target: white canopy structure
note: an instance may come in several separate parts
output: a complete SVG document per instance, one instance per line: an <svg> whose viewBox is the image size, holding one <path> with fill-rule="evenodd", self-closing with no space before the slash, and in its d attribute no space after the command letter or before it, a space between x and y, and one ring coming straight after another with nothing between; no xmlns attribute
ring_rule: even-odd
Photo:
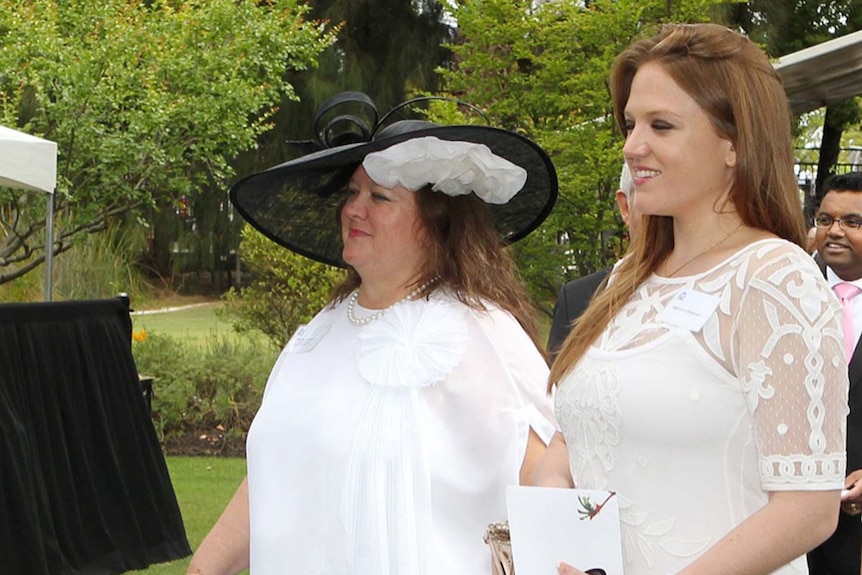
<svg viewBox="0 0 862 575"><path fill-rule="evenodd" d="M43 139L12 129L0 126L0 186L18 189L46 192L48 196L48 205L46 223L46 238L45 257L46 275L44 292L46 301L50 301L52 292L51 287L52 280L54 195L57 179L57 146L55 142Z"/></svg>
<svg viewBox="0 0 862 575"><path fill-rule="evenodd" d="M0 126L0 186L26 190L43 191L50 194L54 193L56 187L57 159L57 144L28 134Z"/></svg>
<svg viewBox="0 0 862 575"><path fill-rule="evenodd" d="M855 96L862 94L862 31L858 31L781 57L773 66L781 76L794 114L800 114Z"/></svg>

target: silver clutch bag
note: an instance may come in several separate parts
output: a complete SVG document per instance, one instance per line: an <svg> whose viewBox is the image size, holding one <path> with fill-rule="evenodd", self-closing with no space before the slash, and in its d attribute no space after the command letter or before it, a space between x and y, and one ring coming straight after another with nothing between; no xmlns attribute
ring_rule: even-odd
<svg viewBox="0 0 862 575"><path fill-rule="evenodd" d="M492 559L492 573L495 575L515 575L514 567L512 555L512 549L508 521L505 522L495 523L489 525L484 535L484 542L489 546Z"/></svg>

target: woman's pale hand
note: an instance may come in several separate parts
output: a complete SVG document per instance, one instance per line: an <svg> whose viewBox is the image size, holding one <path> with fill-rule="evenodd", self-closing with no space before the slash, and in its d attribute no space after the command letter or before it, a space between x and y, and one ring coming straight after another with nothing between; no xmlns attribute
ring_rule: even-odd
<svg viewBox="0 0 862 575"><path fill-rule="evenodd" d="M558 565L558 571L560 575L606 575L606 572L602 568L588 569L585 573L563 562Z"/></svg>
<svg viewBox="0 0 862 575"><path fill-rule="evenodd" d="M559 575L586 575L585 573L579 570L574 567L563 562L558 565L558 571Z"/></svg>

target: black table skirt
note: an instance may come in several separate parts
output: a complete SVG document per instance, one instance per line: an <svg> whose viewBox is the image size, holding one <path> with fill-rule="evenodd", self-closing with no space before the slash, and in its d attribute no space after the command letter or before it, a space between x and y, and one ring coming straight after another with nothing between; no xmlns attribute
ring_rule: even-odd
<svg viewBox="0 0 862 575"><path fill-rule="evenodd" d="M179 509L161 449L141 392L131 349L131 324L127 302L119 298L107 300L0 305L0 573L11 575L109 575L187 556L190 551Z"/></svg>

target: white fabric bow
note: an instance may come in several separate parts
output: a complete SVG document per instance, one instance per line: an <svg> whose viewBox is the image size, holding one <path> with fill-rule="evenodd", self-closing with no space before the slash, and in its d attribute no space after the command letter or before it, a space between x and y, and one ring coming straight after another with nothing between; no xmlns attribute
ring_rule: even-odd
<svg viewBox="0 0 862 575"><path fill-rule="evenodd" d="M410 190L417 190L432 183L432 189L450 196L466 195L472 192L485 202L493 204L506 204L524 185L527 178L526 170L492 152L487 146L470 142L442 140L431 135L409 140L392 146L384 150L368 154L362 164L371 179L380 185L389 188L399 185Z"/></svg>

